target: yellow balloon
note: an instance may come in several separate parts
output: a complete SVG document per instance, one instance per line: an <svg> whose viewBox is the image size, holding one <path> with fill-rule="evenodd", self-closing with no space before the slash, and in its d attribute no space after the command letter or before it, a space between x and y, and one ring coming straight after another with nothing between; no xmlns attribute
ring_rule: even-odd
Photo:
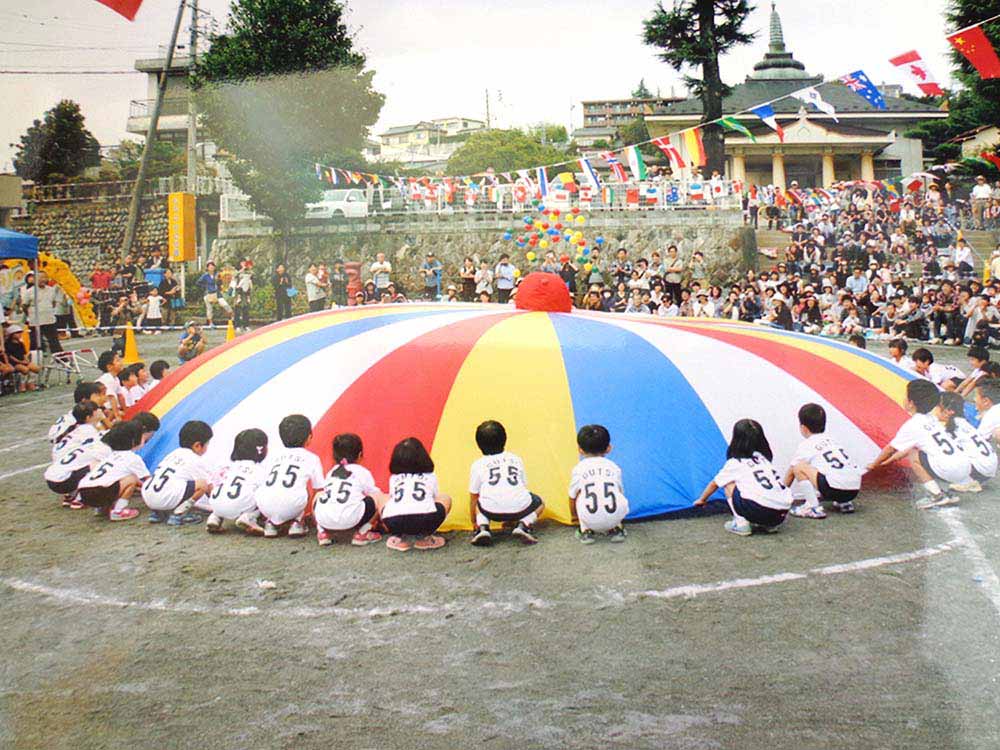
<svg viewBox="0 0 1000 750"><path fill-rule="evenodd" d="M578 231L576 232L575 232L573 237L573 241L577 243L581 240L583 239L583 233Z"/></svg>
<svg viewBox="0 0 1000 750"><path fill-rule="evenodd" d="M589 273L592 269L592 264L588 262L584 264L584 270Z"/></svg>
<svg viewBox="0 0 1000 750"><path fill-rule="evenodd" d="M542 222L538 221L535 221L533 227L537 230L541 230L542 228Z"/></svg>
<svg viewBox="0 0 1000 750"><path fill-rule="evenodd" d="M529 261L533 261L536 259L536 255L533 251L529 251L526 255L527 260Z"/></svg>
<svg viewBox="0 0 1000 750"><path fill-rule="evenodd" d="M575 220L577 225L583 225L587 222L586 221L585 217L581 215L578 215Z"/></svg>
<svg viewBox="0 0 1000 750"><path fill-rule="evenodd" d="M548 248L549 244L550 243L546 240L542 240L539 242L539 246L543 249L544 249Z"/></svg>
<svg viewBox="0 0 1000 750"><path fill-rule="evenodd" d="M520 277L521 273L520 269L515 268L513 274L515 278L516 278Z"/></svg>

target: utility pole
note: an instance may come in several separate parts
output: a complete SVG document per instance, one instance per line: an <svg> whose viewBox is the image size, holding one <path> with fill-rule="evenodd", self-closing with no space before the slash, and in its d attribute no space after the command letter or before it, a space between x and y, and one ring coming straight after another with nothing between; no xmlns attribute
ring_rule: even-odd
<svg viewBox="0 0 1000 750"><path fill-rule="evenodd" d="M141 204L141 198L148 168L148 163L156 138L159 117L166 89L169 71L173 61L174 50L176 46L186 0L180 0L176 17L166 55L164 67L160 74L157 93L152 112L137 176L131 198L125 235L121 251L122 261L130 253L135 236Z"/></svg>
<svg viewBox="0 0 1000 750"><path fill-rule="evenodd" d="M201 256L198 250L197 189L197 110L195 100L193 82L197 55L198 35L198 0L190 0L191 14L190 40L189 45L188 94L187 175L187 190L195 196L195 226L194 233L196 253ZM181 299L186 298L186 260L181 265L180 281Z"/></svg>
<svg viewBox="0 0 1000 750"><path fill-rule="evenodd" d="M491 128L490 101L489 90L487 87L486 92L486 128L487 130Z"/></svg>

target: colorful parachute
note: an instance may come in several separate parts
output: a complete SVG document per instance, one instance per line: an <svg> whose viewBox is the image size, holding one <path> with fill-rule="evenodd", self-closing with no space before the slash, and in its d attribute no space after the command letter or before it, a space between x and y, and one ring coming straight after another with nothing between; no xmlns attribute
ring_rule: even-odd
<svg viewBox="0 0 1000 750"><path fill-rule="evenodd" d="M163 424L144 452L151 467L175 446L181 424L195 418L211 423L215 432L208 457L226 461L237 431L260 426L278 446L277 424L288 413L306 414L314 424L313 449L329 469L332 437L339 432L356 432L364 439L364 462L383 489L387 486L389 454L397 440L417 435L430 448L442 489L456 500L445 528L468 528L468 470L478 453L473 432L482 420L497 419L507 427L509 449L523 456L531 489L545 498L548 516L564 523L570 520L567 492L569 474L578 457L574 436L582 424L603 423L612 434L612 458L622 467L633 519L687 509L722 464L733 423L746 416L762 422L776 455L776 465L785 467L800 439L796 410L807 401L821 403L828 411L828 429L860 463L871 461L907 416L901 407L909 375L885 359L839 342L734 322L643 317L582 312L562 313L523 311L500 305L410 304L343 309L312 314L273 324L214 349L170 375L136 406L157 413Z"/></svg>

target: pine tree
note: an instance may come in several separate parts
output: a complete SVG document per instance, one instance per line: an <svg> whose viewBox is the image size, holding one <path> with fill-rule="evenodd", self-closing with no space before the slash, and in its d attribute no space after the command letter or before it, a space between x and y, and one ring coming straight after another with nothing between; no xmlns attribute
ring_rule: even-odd
<svg viewBox="0 0 1000 750"><path fill-rule="evenodd" d="M315 177L315 162L364 171L365 163L361 155L369 130L377 119L385 98L372 88L373 71L365 70L366 57L356 49L346 25L344 5L337 0L233 0L226 33L213 37L208 52L198 60L195 76L196 94L204 126L220 148L236 184L248 195L255 210L268 216L283 240L304 214L306 204L320 199L322 184Z"/></svg>
<svg viewBox="0 0 1000 750"><path fill-rule="evenodd" d="M85 126L85 120L77 103L70 100L63 100L46 112L43 120L36 120L20 139L14 159L15 172L20 177L40 183L52 182L79 175L88 167L100 165L100 148L98 142Z"/></svg>
<svg viewBox="0 0 1000 750"><path fill-rule="evenodd" d="M648 99L653 97L653 95L644 83L644 79L641 78L637 88L631 92L632 98L641 98Z"/></svg>
<svg viewBox="0 0 1000 750"><path fill-rule="evenodd" d="M653 15L644 22L644 43L662 49L658 57L679 72L701 68L701 78L685 74L685 81L691 91L702 100L704 123L722 117L722 101L731 90L721 79L719 57L734 47L751 42L755 34L743 32L743 25L753 9L748 0L677 0L671 10L665 9L662 2L658 3ZM705 129L703 134L708 170L724 170L724 138L722 129L715 127Z"/></svg>

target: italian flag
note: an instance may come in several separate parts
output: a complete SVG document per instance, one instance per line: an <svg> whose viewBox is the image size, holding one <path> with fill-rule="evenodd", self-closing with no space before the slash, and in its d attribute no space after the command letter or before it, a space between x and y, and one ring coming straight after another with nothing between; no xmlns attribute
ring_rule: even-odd
<svg viewBox="0 0 1000 750"><path fill-rule="evenodd" d="M132 21L137 13L143 1L144 0L96 0L99 2L117 12L129 20Z"/></svg>
<svg viewBox="0 0 1000 750"><path fill-rule="evenodd" d="M647 169L642 156L637 146L631 146L626 150L626 154L629 166L633 176L636 181L644 181L647 177Z"/></svg>

